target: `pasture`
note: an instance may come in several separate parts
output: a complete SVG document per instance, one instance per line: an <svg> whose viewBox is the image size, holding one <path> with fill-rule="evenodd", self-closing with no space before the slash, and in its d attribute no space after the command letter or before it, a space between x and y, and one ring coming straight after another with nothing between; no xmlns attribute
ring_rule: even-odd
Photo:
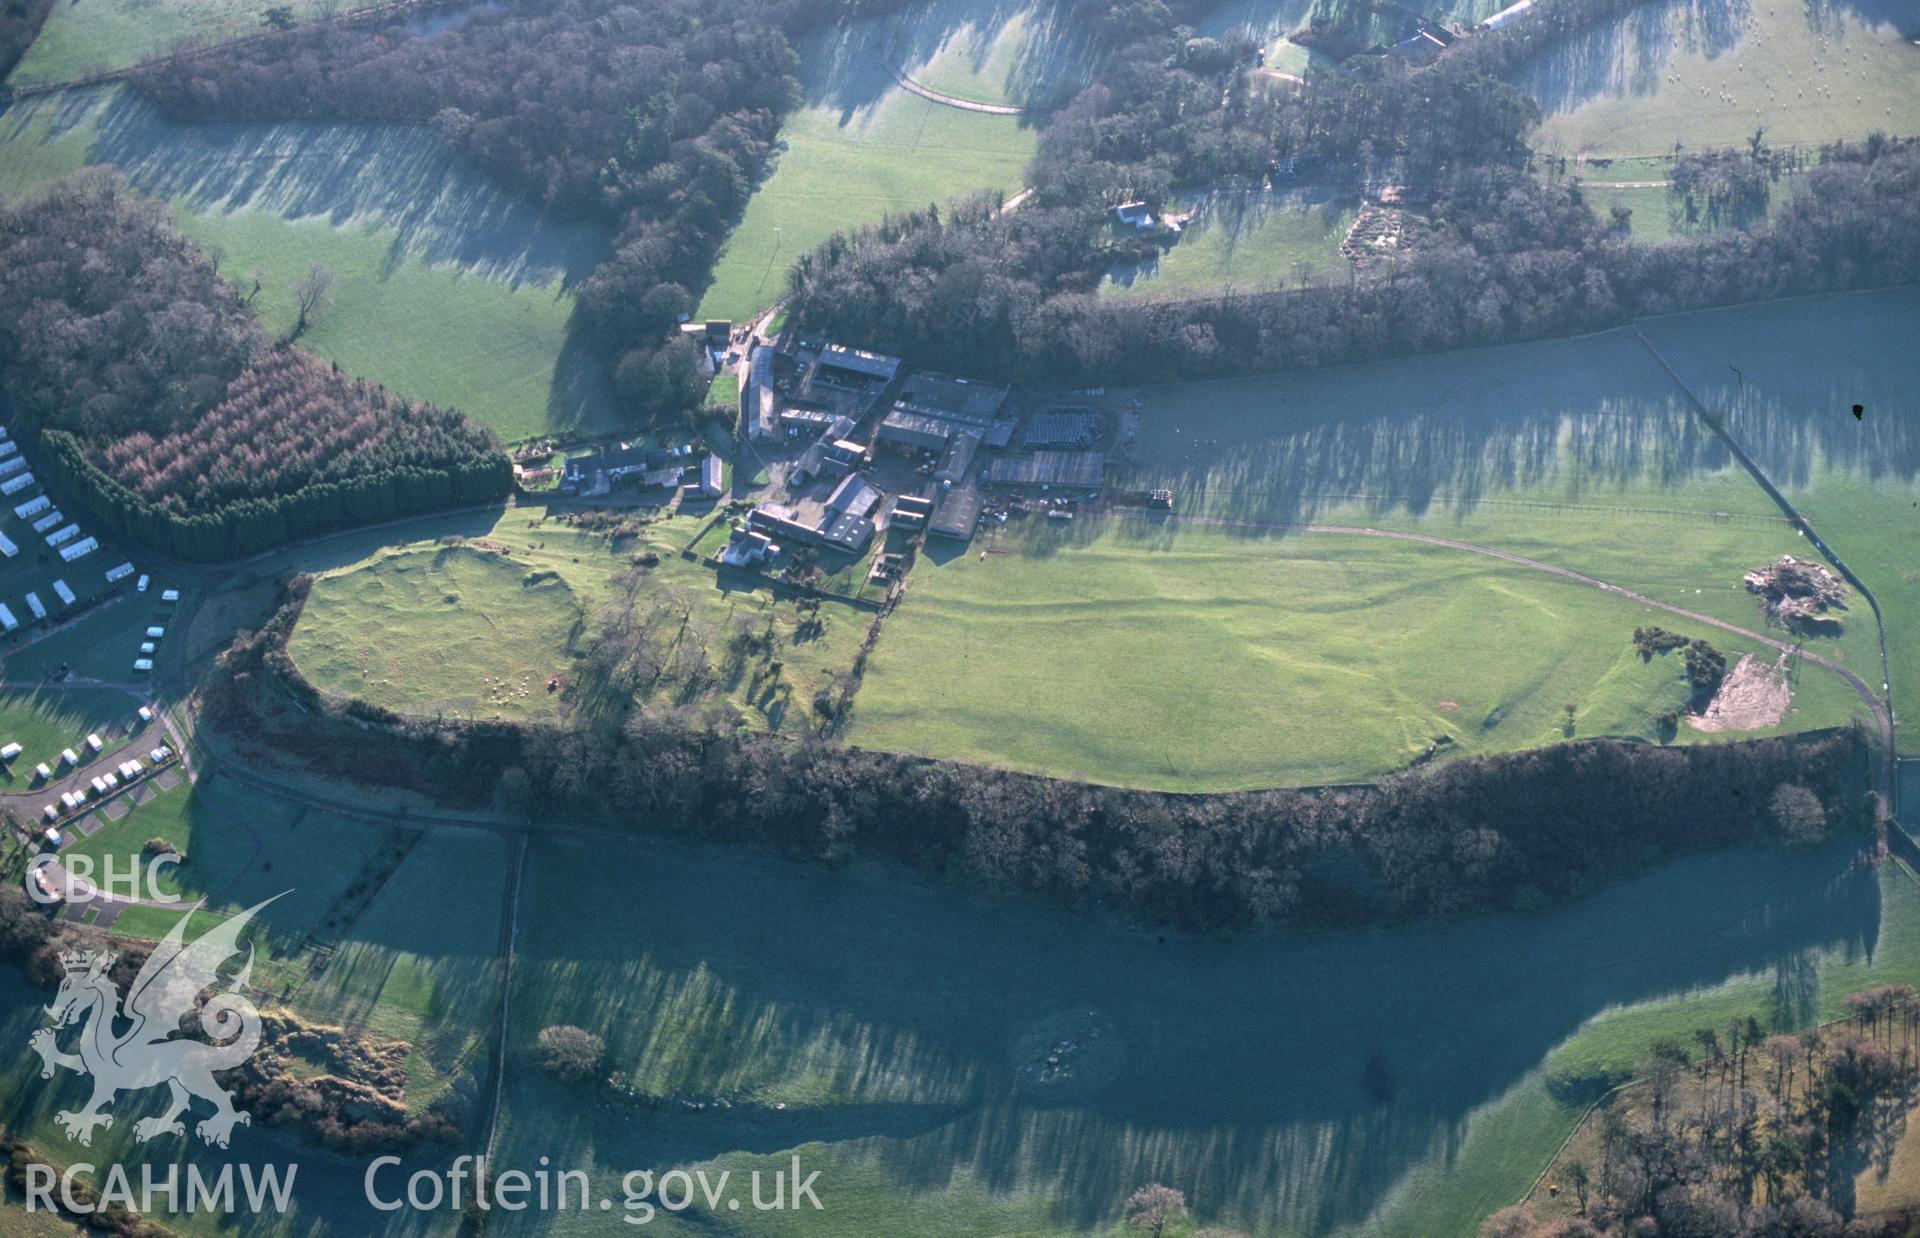
<svg viewBox="0 0 1920 1238"><path fill-rule="evenodd" d="M706 647L714 665L711 678L696 688L668 673L656 679L649 700L654 704L727 705L745 725L762 729L804 728L814 694L849 667L872 616L832 601L821 604L817 633L791 602L774 600L754 579L681 558L680 551L702 527L703 516L662 516L626 534L601 533L569 525L555 512L523 507L502 512L485 532L462 520L469 544L449 547L433 539L346 560L319 576L288 647L297 665L322 690L418 715L449 714L529 720L555 718L590 701L567 690L585 671L580 655L601 629L604 608L615 599L614 576L651 557L637 597L641 606L668 605L684 614L679 643ZM770 630L778 641L779 674L770 676L741 649L736 636ZM564 688L549 694L545 684L557 675Z"/></svg>
<svg viewBox="0 0 1920 1238"><path fill-rule="evenodd" d="M1576 734L1664 739L1659 714L1687 704L1682 670L1671 658L1644 663L1629 645L1635 625L1689 626L1650 608L1541 573L1438 547L1342 536L1253 539L1202 525L1149 526L1118 525L1087 545L1065 544L1043 532L1010 540L1010 555L969 555L916 568L909 599L888 622L856 703L849 742L1123 785L1195 790L1358 781L1393 772L1427 757L1480 754L1536 746ZM1846 699L1824 696L1791 717L1795 728L1839 721L1850 713ZM1737 639L1702 630L1723 651L1746 648Z"/></svg>
<svg viewBox="0 0 1920 1238"><path fill-rule="evenodd" d="M804 103L786 119L781 135L784 148L722 250L695 316L746 321L785 294L787 268L834 233L878 220L888 212L918 209L983 190L1016 193L1036 139L1019 117L976 113L941 105L908 92L895 81L887 58L894 53L887 22L850 22L831 37L810 40L800 48Z"/></svg>
<svg viewBox="0 0 1920 1238"><path fill-rule="evenodd" d="M1920 61L1909 41L1919 35L1909 10L1878 0L1833 4L1793 0L1770 7L1724 0L1665 0L1628 12L1545 49L1515 75L1514 82L1538 100L1545 118L1533 142L1537 150L1564 154L1651 155L1682 147L1740 146L1761 126L1774 146L1862 139L1872 132L1910 133L1920 128Z"/></svg>
<svg viewBox="0 0 1920 1238"><path fill-rule="evenodd" d="M1757 631L1765 622L1741 574L1805 545L1629 330L1600 335L1245 381L1187 384L1135 393L1140 432L1115 484L1175 490L1174 518L1083 516L1066 529L1005 525L957 557L933 554L914 570L905 602L887 621L854 709L849 742L1126 784L1189 790L1365 779L1431 755L1511 750L1560 738L1571 703L1574 734L1655 737L1658 713L1676 704L1672 679L1627 654L1632 627L1651 623L1705 637L1731 654L1741 639L1569 582L1459 550L1295 530L1314 522L1443 536L1552 563ZM1860 703L1835 674L1802 667L1785 729L1827 725L1855 715ZM1870 678L1880 663L1873 627L1856 617L1841 636L1808 644ZM1806 323L1818 322L1828 303L1799 302Z"/></svg>
<svg viewBox="0 0 1920 1238"><path fill-rule="evenodd" d="M1920 327L1920 292L1904 289L1850 296L1804 299L1660 319L1643 324L1643 330L1705 402L1724 413L1733 433L1833 549L1874 590L1884 613L1901 752L1920 755L1920 736L1908 720L1920 713L1920 533L1920 407L1913 401L1920 370L1911 342ZM1878 650L1850 663L1863 678L1877 684ZM1857 600L1848 625L1862 634L1872 629L1872 614Z"/></svg>
<svg viewBox="0 0 1920 1238"><path fill-rule="evenodd" d="M1344 195L1304 190L1219 191L1180 200L1179 209L1196 211L1172 247L1154 262L1113 271L1101 286L1102 294L1117 296L1183 298L1218 295L1229 290L1252 292L1345 276L1349 264L1338 249L1357 213L1356 204Z"/></svg>
<svg viewBox="0 0 1920 1238"><path fill-rule="evenodd" d="M1161 1180L1185 1189L1201 1221L1261 1232L1471 1234L1481 1216L1521 1195L1577 1118L1595 1080L1630 1071L1654 1038L1751 1011L1773 1027L1803 1027L1857 988L1919 976L1920 894L1899 871L1850 872L1847 844L1806 855L1740 851L1684 860L1555 911L1368 932L1260 935L1228 941L1168 937L1019 900L997 901L876 867L836 873L730 849L557 837L531 855L514 986L500 1164L531 1164L539 1154L589 1169L603 1193L629 1168L767 1169L797 1153L819 1177L825 1211L755 1218L780 1233L1105 1232L1134 1185ZM647 1096L730 1101L699 1112L618 1099L559 1084L537 1069L531 1047L540 1027L575 1022L607 1038L607 1065ZM645 870L645 893L605 902L591 935L570 923L582 872ZM1078 1072L1042 1083L1032 1067L1063 1036L1085 1046ZM507 1232L590 1232L597 1218L513 1218ZM703 1232L727 1219L701 1209L655 1222L673 1232Z"/></svg>
<svg viewBox="0 0 1920 1238"><path fill-rule="evenodd" d="M68 747L81 748L88 733L97 733L116 749L122 741L113 738L117 728L137 723L135 712L140 702L125 690L109 687L47 685L29 688L11 687L0 690L0 744L18 742L24 751L0 772L0 783L9 792L25 791L33 780L35 764L42 762L58 767L60 751Z"/></svg>
<svg viewBox="0 0 1920 1238"><path fill-rule="evenodd" d="M297 316L290 288L316 262L336 273L332 298L299 342L352 374L380 381L403 395L459 408L513 440L562 431L593 432L613 428L620 420L602 368L567 334L575 284L601 260L606 239L590 225L553 223L465 167L424 127L308 123L184 125L168 122L130 91L102 88L19 100L0 113L0 192L20 193L89 164L112 164L140 191L169 201L177 227L218 260L224 277L249 296L269 331L289 332Z"/></svg>
<svg viewBox="0 0 1920 1238"><path fill-rule="evenodd" d="M1008 6L985 0L932 0L893 16L888 58L915 81L939 93L974 102L1019 106L1043 106L1068 100L1090 79L1091 49L1067 19L1066 6L1042 2Z"/></svg>
<svg viewBox="0 0 1920 1238"><path fill-rule="evenodd" d="M503 556L464 546L400 550L317 580L289 651L314 684L331 693L374 701L410 714L522 719L553 717L559 698L547 690L548 679L566 672L577 629L585 621L581 603L564 579L524 569Z"/></svg>
<svg viewBox="0 0 1920 1238"><path fill-rule="evenodd" d="M283 6L274 0L130 0L68 0L53 7L38 36L7 80L13 86L66 81L134 64L184 44L224 42L262 32L268 9L285 6L300 21L362 7L366 0L288 0Z"/></svg>

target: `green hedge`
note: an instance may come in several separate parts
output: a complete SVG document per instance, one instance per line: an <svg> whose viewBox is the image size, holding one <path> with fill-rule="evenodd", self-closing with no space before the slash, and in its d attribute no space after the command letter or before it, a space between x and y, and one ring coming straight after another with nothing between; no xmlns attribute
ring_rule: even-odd
<svg viewBox="0 0 1920 1238"><path fill-rule="evenodd" d="M165 508L140 496L91 463L79 438L66 431L47 429L39 435L47 463L58 482L110 530L132 542L186 561L215 562L244 557L299 539L382 521L502 498L513 489L512 463L500 451L445 469L401 467L344 481L312 484L288 494L231 503L212 511L187 514Z"/></svg>

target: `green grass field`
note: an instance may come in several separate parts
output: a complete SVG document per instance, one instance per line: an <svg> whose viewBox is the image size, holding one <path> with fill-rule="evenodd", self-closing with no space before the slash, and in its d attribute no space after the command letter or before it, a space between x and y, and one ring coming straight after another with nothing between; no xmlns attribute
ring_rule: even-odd
<svg viewBox="0 0 1920 1238"><path fill-rule="evenodd" d="M843 29L832 39L809 41L801 50L806 103L787 118L781 136L786 148L723 248L696 317L746 320L784 294L787 268L835 232L879 220L886 212L919 209L979 190L1017 191L1036 137L1017 117L977 114L937 104L907 92L895 82L887 65L889 34L884 22L861 22Z"/></svg>
<svg viewBox="0 0 1920 1238"><path fill-rule="evenodd" d="M54 6L37 38L7 80L14 86L65 81L137 63L146 57L163 54L182 43L226 41L262 31L265 11L276 6L276 0L83 0L66 0ZM300 21L361 7L349 0L287 0L286 6Z"/></svg>
<svg viewBox="0 0 1920 1238"><path fill-rule="evenodd" d="M1874 591L1884 611L1902 753L1920 754L1920 737L1909 720L1920 714L1920 535L1920 413L1911 396L1920 380L1920 362L1910 344L1920 326L1920 293L1910 290L1792 301L1655 320L1642 328L1707 403L1725 411L1733 432L1830 545ZM1861 636L1872 630L1872 614L1860 603L1848 622ZM1853 668L1877 685L1877 650ZM1854 404L1862 405L1861 418L1850 415Z"/></svg>
<svg viewBox="0 0 1920 1238"><path fill-rule="evenodd" d="M352 373L381 381L404 395L460 408L514 441L556 431L613 429L621 420L601 367L568 337L573 285L601 259L605 238L591 226L552 223L464 167L424 128L299 123L179 125L167 122L129 92L100 88L17 101L0 114L0 192L20 193L91 163L117 166L138 190L170 201L179 228L220 260L222 273L245 294L261 283L252 302L270 331L288 332L296 317L290 287L316 262L336 272L333 298L300 343Z"/></svg>
<svg viewBox="0 0 1920 1238"><path fill-rule="evenodd" d="M1338 249L1357 213L1354 203L1342 196L1304 191L1225 192L1181 202L1181 209L1199 208L1174 245L1155 262L1143 268L1115 270L1100 287L1104 295L1175 298L1216 295L1228 289L1251 291L1296 285L1306 278L1318 281L1347 272L1348 263Z"/></svg>
<svg viewBox="0 0 1920 1238"><path fill-rule="evenodd" d="M914 80L934 91L974 102L1020 106L1065 100L1089 80L1091 52L1058 6L1040 3L1009 7L984 0L933 0L893 16L889 56Z"/></svg>
<svg viewBox="0 0 1920 1238"><path fill-rule="evenodd" d="M1848 872L1849 846L1810 855L1738 852L1686 860L1556 911L1405 929L1210 940L1171 938L1018 901L991 901L877 868L831 873L725 849L560 838L535 851L525 887L500 1164L531 1163L539 1154L593 1171L599 1191L629 1168L768 1169L797 1153L820 1177L824 1213L753 1217L753 1229L784 1233L1107 1232L1134 1186L1161 1180L1185 1189L1202 1221L1264 1233L1471 1234L1481 1216L1521 1195L1580 1113L1567 1081L1631 1068L1653 1038L1752 1010L1774 1027L1800 1027L1834 1008L1845 991L1920 976L1920 894L1899 873ZM734 1108L695 1114L602 1100L544 1077L531 1054L540 1027L573 1021L607 1038L608 1064L651 1094L734 1098ZM645 868L647 893L604 905L590 937L569 923L581 872ZM1043 1085L1020 1070L1064 1034L1091 1044L1084 1077ZM737 1221L701 1209L655 1222L671 1232L733 1231ZM550 1217L509 1221L508 1232L590 1232L598 1218ZM1247 985L1247 976L1285 977L1285 984Z"/></svg>
<svg viewBox="0 0 1920 1238"><path fill-rule="evenodd" d="M1543 51L1514 77L1517 84L1540 101L1545 119L1533 142L1536 149L1569 154L1584 150L1603 154L1650 155L1686 147L1741 146L1757 127L1765 126L1771 144L1816 144L1842 138L1858 140L1875 130L1908 134L1920 128L1920 66L1908 41L1917 32L1892 4L1831 5L1799 0L1772 7L1673 1L1635 10Z"/></svg>
<svg viewBox="0 0 1920 1238"><path fill-rule="evenodd" d="M39 687L0 689L0 744L19 742L25 750L0 773L0 784L12 793L27 789L34 778L34 766L42 761L58 769L60 751L68 747L82 748L86 735L97 732L114 747L119 743L109 737L115 726L137 725L138 700L122 689L102 687L49 685Z"/></svg>
<svg viewBox="0 0 1920 1238"><path fill-rule="evenodd" d="M600 612L613 596L612 578L639 557L656 555L643 596L683 599L690 619L681 639L705 641L717 673L712 684L689 701L668 675L655 692L656 703L730 702L746 725L761 729L803 728L815 691L850 666L871 616L846 604L822 603L823 633L801 639L799 614L789 602L776 602L749 577L684 560L679 553L701 527L701 517L674 515L648 524L637 537L611 544L605 535L578 530L532 507L507 511L485 532L466 529L476 544L453 550L429 541L346 559L319 577L289 646L295 661L318 687L331 693L365 699L403 712L525 719L552 718L577 704L568 694L546 692L549 677L575 678L583 665L574 657L601 628ZM737 623L761 631L770 621L780 639L781 675L770 683L728 650Z"/></svg>
<svg viewBox="0 0 1920 1238"><path fill-rule="evenodd" d="M1576 734L1649 735L1674 686L1625 655L1632 627L1652 623L1682 631L1687 622L1548 576L1459 551L1291 532L1284 525L1313 522L1428 533L1524 554L1758 631L1765 621L1740 580L1745 570L1807 546L1684 401L1682 393L1630 331L1263 379L1173 386L1138 392L1139 439L1116 484L1173 488L1176 519L1082 517L1069 529L1002 526L1007 554L924 560L885 627L855 706L849 742L1132 784L1191 790L1359 779L1403 766L1448 734L1451 752L1500 751L1554 740L1571 703ZM1859 699L1831 672L1804 671L1785 728L1825 725L1855 715ZM1880 660L1870 623L1809 645L1871 678ZM1799 302L1797 352L1783 337L1774 356L1807 358L1836 302ZM1699 631L1729 651L1739 638Z"/></svg>
<svg viewBox="0 0 1920 1238"><path fill-rule="evenodd" d="M464 546L400 550L317 580L289 651L305 672L323 691L375 701L410 713L531 719L554 717L559 698L545 689L549 678L566 673L576 632L585 618L580 602L564 579L534 572L502 556Z"/></svg>
<svg viewBox="0 0 1920 1238"><path fill-rule="evenodd" d="M1504 751L1554 742L1565 734L1565 705L1574 704L1573 734L1659 737L1658 713L1687 703L1681 668L1669 658L1644 663L1629 647L1635 625L1690 626L1646 607L1540 573L1445 549L1347 536L1251 541L1220 529L1186 525L1172 530L1119 529L1083 547L1034 536L1007 555L967 555L916 569L909 600L888 623L857 702L849 742L1121 784L1184 790L1357 781L1405 767L1446 736L1445 755ZM1793 728L1836 722L1851 712L1845 697L1818 692L1787 720ZM1729 653L1745 644L1702 631Z"/></svg>

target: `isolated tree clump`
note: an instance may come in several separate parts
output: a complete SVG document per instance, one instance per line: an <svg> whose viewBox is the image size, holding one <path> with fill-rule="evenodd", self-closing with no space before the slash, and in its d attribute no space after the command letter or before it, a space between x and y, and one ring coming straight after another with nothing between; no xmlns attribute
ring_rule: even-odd
<svg viewBox="0 0 1920 1238"><path fill-rule="evenodd" d="M597 1075L605 1050L603 1038L572 1025L554 1025L543 1028L536 1038L543 1065L555 1074L570 1081L585 1081Z"/></svg>
<svg viewBox="0 0 1920 1238"><path fill-rule="evenodd" d="M1168 1228L1183 1221L1188 1214L1184 1193L1161 1184L1151 1184L1137 1189L1127 1200L1125 1213L1126 1223L1129 1228L1149 1234L1153 1238L1161 1238Z"/></svg>
<svg viewBox="0 0 1920 1238"><path fill-rule="evenodd" d="M1776 788L1770 800L1770 813L1784 840L1793 845L1810 845L1825 838L1827 824L1826 812L1818 797L1808 787L1795 783L1783 783Z"/></svg>

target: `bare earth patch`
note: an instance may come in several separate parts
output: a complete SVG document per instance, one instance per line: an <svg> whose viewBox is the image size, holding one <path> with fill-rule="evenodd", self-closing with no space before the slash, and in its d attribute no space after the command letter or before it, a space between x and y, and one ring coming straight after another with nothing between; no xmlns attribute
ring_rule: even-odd
<svg viewBox="0 0 1920 1238"><path fill-rule="evenodd" d="M1462 709L1459 703L1451 699L1442 699L1436 702L1436 708L1444 712L1451 713L1457 713Z"/></svg>
<svg viewBox="0 0 1920 1238"><path fill-rule="evenodd" d="M1791 700L1784 657L1774 664L1764 664L1745 653L1731 672L1726 675L1714 697L1702 712L1688 719L1689 725L1702 732L1756 729L1776 724L1784 718Z"/></svg>

